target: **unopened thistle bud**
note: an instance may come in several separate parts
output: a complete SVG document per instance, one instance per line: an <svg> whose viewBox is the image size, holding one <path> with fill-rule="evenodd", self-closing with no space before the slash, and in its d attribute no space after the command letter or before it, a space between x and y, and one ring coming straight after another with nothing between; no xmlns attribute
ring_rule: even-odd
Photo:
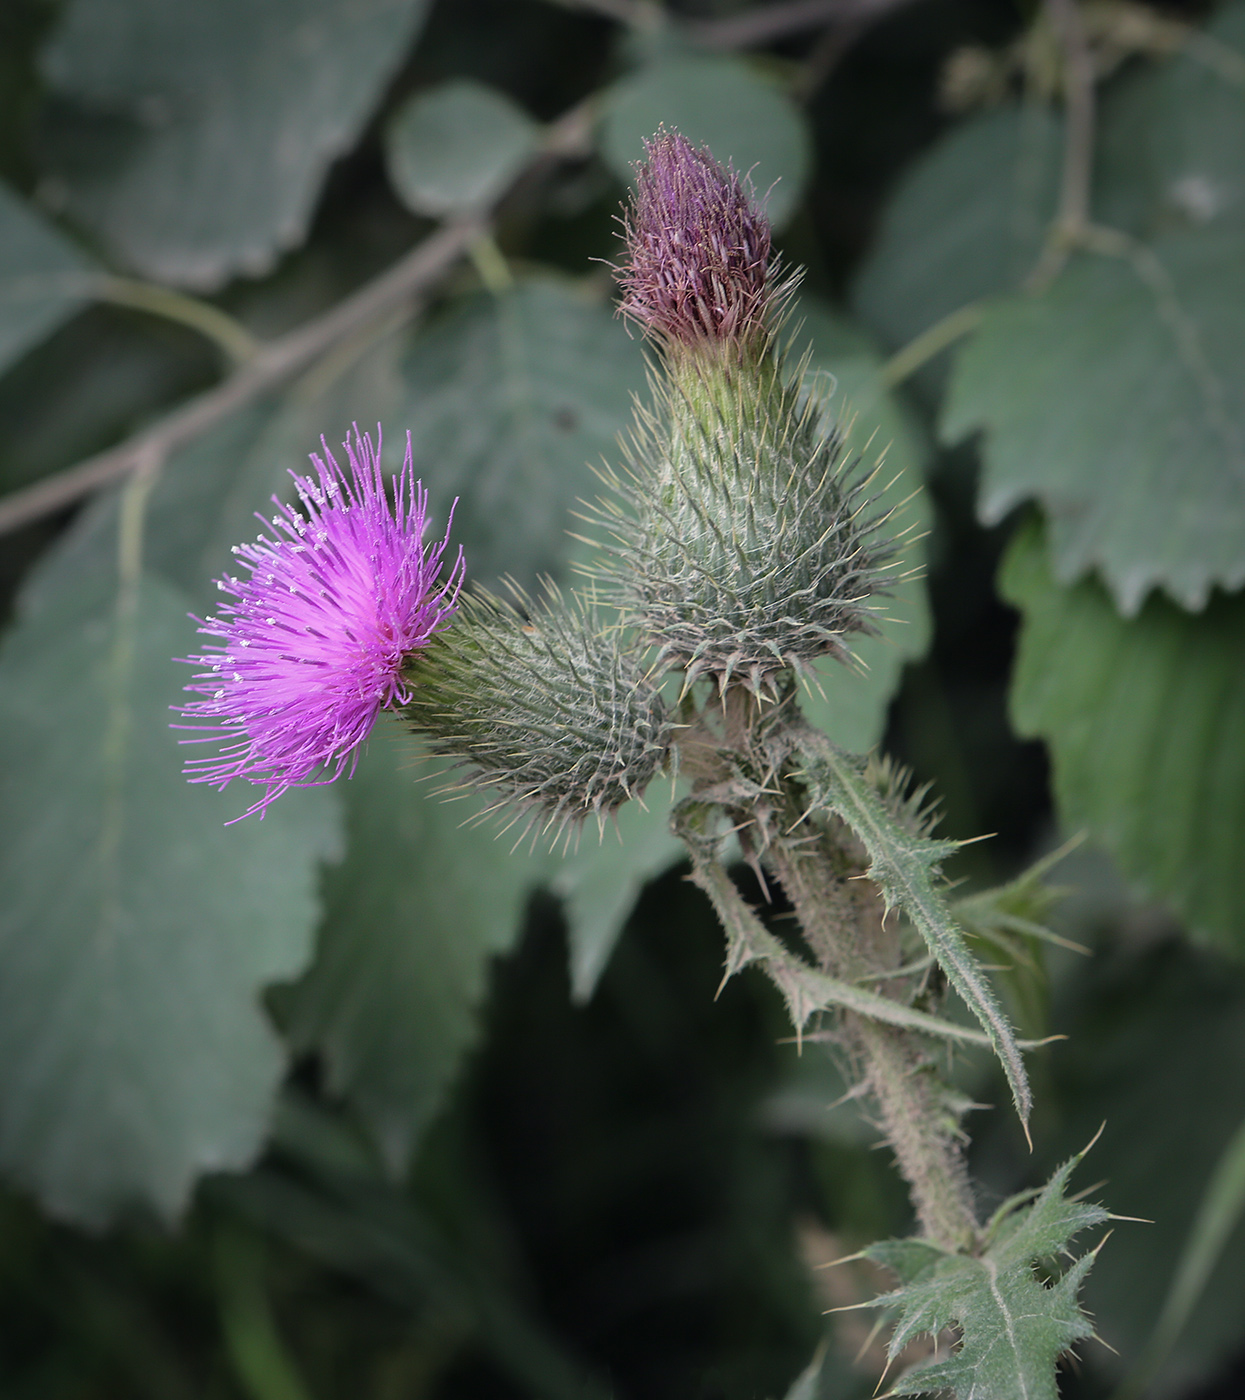
<svg viewBox="0 0 1245 1400"><path fill-rule="evenodd" d="M871 504L873 475L844 457L842 438L824 419L816 396L802 390L802 364L789 377L775 337L792 280L776 284L767 223L751 205L736 176L676 133L661 132L648 146L648 163L639 170L635 200L624 220L629 258L620 275L624 312L647 327L662 347L665 376L654 376L654 410L640 413L625 472L609 479L624 504L605 503L599 518L613 536L611 574L622 606L658 649L659 663L683 668L688 683L703 675L724 687L737 681L757 691L777 689L779 676L827 654L849 659L848 635L876 630L870 598L882 589L890 547L877 537L882 520Z"/></svg>
<svg viewBox="0 0 1245 1400"><path fill-rule="evenodd" d="M771 229L733 170L724 170L705 147L695 147L677 132L661 131L646 146L647 161L637 167L635 200L623 219L628 257L618 276L624 293L620 309L669 351L732 349L741 359L759 353L768 343L773 313L785 290L771 269Z"/></svg>
<svg viewBox="0 0 1245 1400"><path fill-rule="evenodd" d="M569 605L551 584L539 605L514 588L518 607L485 594L462 599L454 629L440 635L414 659L403 677L410 696L402 713L437 753L460 760L466 769L461 789L479 788L496 798L488 813L511 807L516 817L555 833L593 816L600 822L629 799L639 797L667 758L673 727L664 703L633 657L619 649L615 633L602 627L591 609L577 602Z"/></svg>

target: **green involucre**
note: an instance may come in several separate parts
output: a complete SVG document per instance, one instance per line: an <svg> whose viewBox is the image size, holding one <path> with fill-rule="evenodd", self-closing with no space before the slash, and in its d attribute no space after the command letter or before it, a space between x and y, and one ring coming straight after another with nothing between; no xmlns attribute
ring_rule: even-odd
<svg viewBox="0 0 1245 1400"><path fill-rule="evenodd" d="M577 600L569 605L550 583L538 605L514 587L517 606L483 593L464 599L454 624L412 658L405 673L412 699L402 710L407 721L428 737L435 752L460 760L470 769L460 786L484 789L497 796L489 812L510 806L546 831L558 831L593 814L602 823L606 815L641 794L667 758L673 727L662 698L646 679L636 659L619 645L618 632L605 628L592 609Z"/></svg>
<svg viewBox="0 0 1245 1400"><path fill-rule="evenodd" d="M827 426L812 396L800 395L801 370L784 384L780 359L768 357L757 366L730 366L719 357L686 355L671 364L671 382L654 382L655 409L639 411L624 473L606 477L617 498L602 504L596 517L613 535L610 572L623 608L658 649L658 666L682 668L689 684L701 677L773 692L783 671L799 672L820 656L850 660L846 637L876 631L869 599L886 586L890 544L877 536L886 514L873 508L871 488L878 475L861 471L859 460L843 462L841 437Z"/></svg>

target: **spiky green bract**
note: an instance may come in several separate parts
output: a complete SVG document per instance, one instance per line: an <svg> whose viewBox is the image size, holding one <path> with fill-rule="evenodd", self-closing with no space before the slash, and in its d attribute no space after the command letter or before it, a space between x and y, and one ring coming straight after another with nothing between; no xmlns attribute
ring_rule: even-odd
<svg viewBox="0 0 1245 1400"><path fill-rule="evenodd" d="M1112 1218L1101 1206L1066 1198L1065 1187L1083 1152L1065 1162L1035 1198L1028 1192L1005 1203L987 1225L980 1254L951 1253L920 1239L883 1241L868 1248L863 1254L898 1275L901 1286L870 1304L894 1312L898 1319L887 1350L892 1361L914 1337L958 1327L962 1337L951 1355L917 1367L902 1376L887 1394L900 1397L950 1393L957 1400L1057 1400L1056 1363L1076 1342L1094 1336L1094 1329L1078 1302L1079 1287L1096 1258L1096 1249L1063 1266L1072 1238Z"/></svg>
<svg viewBox="0 0 1245 1400"><path fill-rule="evenodd" d="M880 887L888 908L899 907L921 935L950 982L982 1025L1006 1074L1019 1116L1027 1123L1032 1101L1020 1049L983 969L971 953L936 882L938 867L957 848L954 842L930 839L900 822L867 779L861 762L842 752L814 730L806 730L801 745L802 777L813 806L836 814L856 833L870 857L869 877Z"/></svg>
<svg viewBox="0 0 1245 1400"><path fill-rule="evenodd" d="M654 407L639 411L625 470L606 479L621 500L604 504L599 520L613 535L611 571L622 607L658 648L658 666L683 669L688 685L705 676L723 689L736 682L758 692L778 693L781 675L829 654L848 661L850 634L875 631L873 597L886 587L890 544L878 536L885 517L871 505L874 473L844 459L841 437L826 428L817 404L783 381L781 362L773 358L751 367L731 366L705 358L670 364L670 378L653 383Z"/></svg>
<svg viewBox="0 0 1245 1400"><path fill-rule="evenodd" d="M665 705L632 656L619 647L617 631L603 627L592 609L578 600L568 603L551 583L539 604L515 587L513 604L482 593L463 599L455 628L437 635L436 644L417 654L403 676L412 696L401 712L438 753L460 760L467 768L461 787L482 789L496 798L488 812L512 806L516 817L555 834L594 815L599 822L629 799L640 796L667 756L673 727Z"/></svg>

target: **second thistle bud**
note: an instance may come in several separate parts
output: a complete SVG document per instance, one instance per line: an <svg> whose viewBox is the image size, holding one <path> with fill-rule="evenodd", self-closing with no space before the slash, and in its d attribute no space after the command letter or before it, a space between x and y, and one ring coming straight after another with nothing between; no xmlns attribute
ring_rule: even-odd
<svg viewBox="0 0 1245 1400"><path fill-rule="evenodd" d="M620 274L623 312L642 324L663 349L663 375L653 377L654 407L640 415L628 449L627 471L610 481L625 505L607 502L599 518L613 537L611 572L622 604L665 665L681 667L689 683L703 675L723 688L738 682L758 692L778 690L780 676L825 655L849 658L848 635L875 630L871 597L884 588L891 547L877 535L883 521L872 507L868 474L844 458L842 438L802 384L802 364L789 376L776 336L794 279L776 280L768 226L733 172L677 134L662 131L647 146L648 162L637 171L637 193L624 221L629 257Z"/></svg>
<svg viewBox="0 0 1245 1400"><path fill-rule="evenodd" d="M554 833L594 815L599 822L628 800L639 797L666 760L673 727L661 696L587 606L567 603L551 585L539 606L515 589L518 607L484 594L464 598L454 628L438 636L413 662L405 677L410 698L402 713L438 753L460 760L465 766L464 788L476 787L496 798L489 811L512 807L516 816Z"/></svg>

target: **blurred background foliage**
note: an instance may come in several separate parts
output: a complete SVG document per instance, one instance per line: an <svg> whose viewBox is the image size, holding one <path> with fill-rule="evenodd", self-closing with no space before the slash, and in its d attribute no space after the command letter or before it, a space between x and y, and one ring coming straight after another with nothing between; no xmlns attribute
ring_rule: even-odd
<svg viewBox="0 0 1245 1400"><path fill-rule="evenodd" d="M666 829L667 792L569 854L517 851L432 797L408 738L381 726L350 783L283 797L264 822L224 827L243 799L186 786L167 714L229 550L320 439L383 420L392 458L405 430L438 512L453 501L472 576L568 577L582 548L565 528L646 387L643 352L611 313L618 210L642 139L664 121L751 174L788 262L806 269L793 329L860 452L886 454L889 499L906 512L914 567L860 676L827 669L807 708L837 741L861 752L880 742L936 787L949 836L995 835L957 858L966 897L1082 831L1090 838L1057 866L1059 928L1089 951L1042 957L1021 926L982 927L1023 1030L1069 1037L1035 1054L1034 1156L1005 1112L976 1116L974 1165L987 1203L1034 1183L1106 1124L1087 1166L1123 1216L1086 1287L1101 1336L1061 1371L1065 1396L1236 1397L1245 1379L1245 323L1245 5L1099 0L770 0L3 0L0 9L0 1162L0 1396L46 1399L848 1398L873 1393L883 1353L851 1306L887 1284L857 1264L816 1268L911 1224L904 1189L819 1045L796 1050L769 985L745 973L720 992L721 938ZM964 1062L965 1091L1001 1103L988 1064Z"/></svg>

